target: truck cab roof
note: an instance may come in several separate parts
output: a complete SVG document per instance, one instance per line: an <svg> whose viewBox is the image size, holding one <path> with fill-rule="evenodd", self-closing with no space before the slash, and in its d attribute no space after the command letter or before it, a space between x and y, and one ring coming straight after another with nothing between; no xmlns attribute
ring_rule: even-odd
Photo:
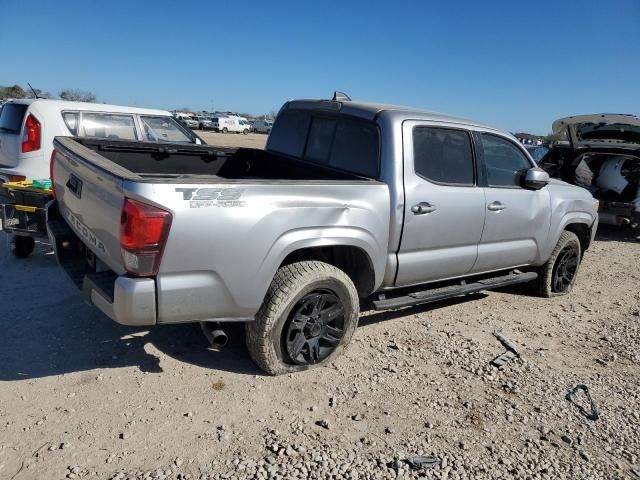
<svg viewBox="0 0 640 480"><path fill-rule="evenodd" d="M475 121L454 116L447 114L409 107L390 104L365 102L348 100L305 99L301 100L294 100L287 102L282 109L290 109L325 110L332 112L360 117L369 120L373 120L377 117L384 115L389 117L393 120L401 121L409 119L433 121L445 123L451 123L491 130L500 131L498 128Z"/></svg>
<svg viewBox="0 0 640 480"><path fill-rule="evenodd" d="M52 108L60 110L89 111L111 112L118 113L128 113L152 115L170 116L169 112L165 110L134 107L97 103L80 102L50 99L12 99L6 103L10 103L26 105L35 105L46 108Z"/></svg>

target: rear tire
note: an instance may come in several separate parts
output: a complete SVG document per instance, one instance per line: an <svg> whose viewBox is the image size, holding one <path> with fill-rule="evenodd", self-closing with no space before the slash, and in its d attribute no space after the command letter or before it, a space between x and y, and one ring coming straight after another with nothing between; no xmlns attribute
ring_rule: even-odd
<svg viewBox="0 0 640 480"><path fill-rule="evenodd" d="M269 288L264 301L253 322L246 323L246 343L251 358L264 371L272 375L277 375L301 371L330 363L341 353L350 341L357 326L359 313L359 298L353 282L343 271L331 265L316 261L303 261L281 267L277 272Z"/></svg>
<svg viewBox="0 0 640 480"><path fill-rule="evenodd" d="M224 134L228 133L228 130L225 126L222 130L222 133L226 133Z"/></svg>
<svg viewBox="0 0 640 480"><path fill-rule="evenodd" d="M35 241L33 237L21 236L16 235L11 238L10 246L11 250L15 257L22 259L26 258L31 255L34 250L35 246Z"/></svg>
<svg viewBox="0 0 640 480"><path fill-rule="evenodd" d="M547 298L565 295L570 293L575 283L582 255L581 246L579 239L573 232L568 231L564 231L561 235L559 240L549 260L540 268L537 289L540 296Z"/></svg>

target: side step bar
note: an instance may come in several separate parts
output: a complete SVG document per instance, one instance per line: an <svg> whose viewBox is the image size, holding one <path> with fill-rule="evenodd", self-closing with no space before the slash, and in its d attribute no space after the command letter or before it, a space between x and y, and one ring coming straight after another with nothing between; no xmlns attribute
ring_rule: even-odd
<svg viewBox="0 0 640 480"><path fill-rule="evenodd" d="M439 301L459 296L475 293L480 291L494 289L516 284L528 282L535 280L539 275L534 272L528 272L524 273L510 273L506 275L479 280L473 283L464 283L459 284L410 293L404 296L386 299L382 296L377 300L373 301L374 310L383 310L394 309L428 303Z"/></svg>

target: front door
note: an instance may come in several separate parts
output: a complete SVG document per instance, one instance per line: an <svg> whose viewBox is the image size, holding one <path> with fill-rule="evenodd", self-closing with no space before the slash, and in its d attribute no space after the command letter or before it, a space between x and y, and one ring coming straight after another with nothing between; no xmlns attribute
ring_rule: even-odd
<svg viewBox="0 0 640 480"><path fill-rule="evenodd" d="M403 126L405 202L404 224L398 258L398 272L395 285L402 286L461 276L470 272L476 261L485 218L485 202L483 190L476 185L476 171L470 132L453 126L445 126L417 121L405 121Z"/></svg>
<svg viewBox="0 0 640 480"><path fill-rule="evenodd" d="M526 171L534 166L521 148L508 138L488 133L478 133L478 148L486 179L484 183L486 217L484 229L478 251L478 260L473 271L478 273L526 265L530 264L538 258L540 248L546 240L550 226L551 205L548 189L529 190L522 187L522 179Z"/></svg>

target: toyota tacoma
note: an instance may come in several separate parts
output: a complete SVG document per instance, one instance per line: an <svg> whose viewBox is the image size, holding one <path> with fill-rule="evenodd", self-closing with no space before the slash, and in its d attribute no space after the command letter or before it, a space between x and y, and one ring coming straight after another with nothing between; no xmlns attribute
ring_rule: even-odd
<svg viewBox="0 0 640 480"><path fill-rule="evenodd" d="M331 100L293 100L281 108L264 150L196 145L154 144L101 139L57 137L50 171L56 199L48 208L48 229L59 261L90 302L115 321L129 326L200 322L204 325L245 322L247 347L255 363L270 374L290 373L330 362L347 346L357 326L361 304L378 310L397 309L529 281L542 297L560 296L572 290L581 259L596 233L598 203L587 190L553 179L539 169L524 148L510 134L480 123L411 108L357 102L338 92Z"/></svg>

